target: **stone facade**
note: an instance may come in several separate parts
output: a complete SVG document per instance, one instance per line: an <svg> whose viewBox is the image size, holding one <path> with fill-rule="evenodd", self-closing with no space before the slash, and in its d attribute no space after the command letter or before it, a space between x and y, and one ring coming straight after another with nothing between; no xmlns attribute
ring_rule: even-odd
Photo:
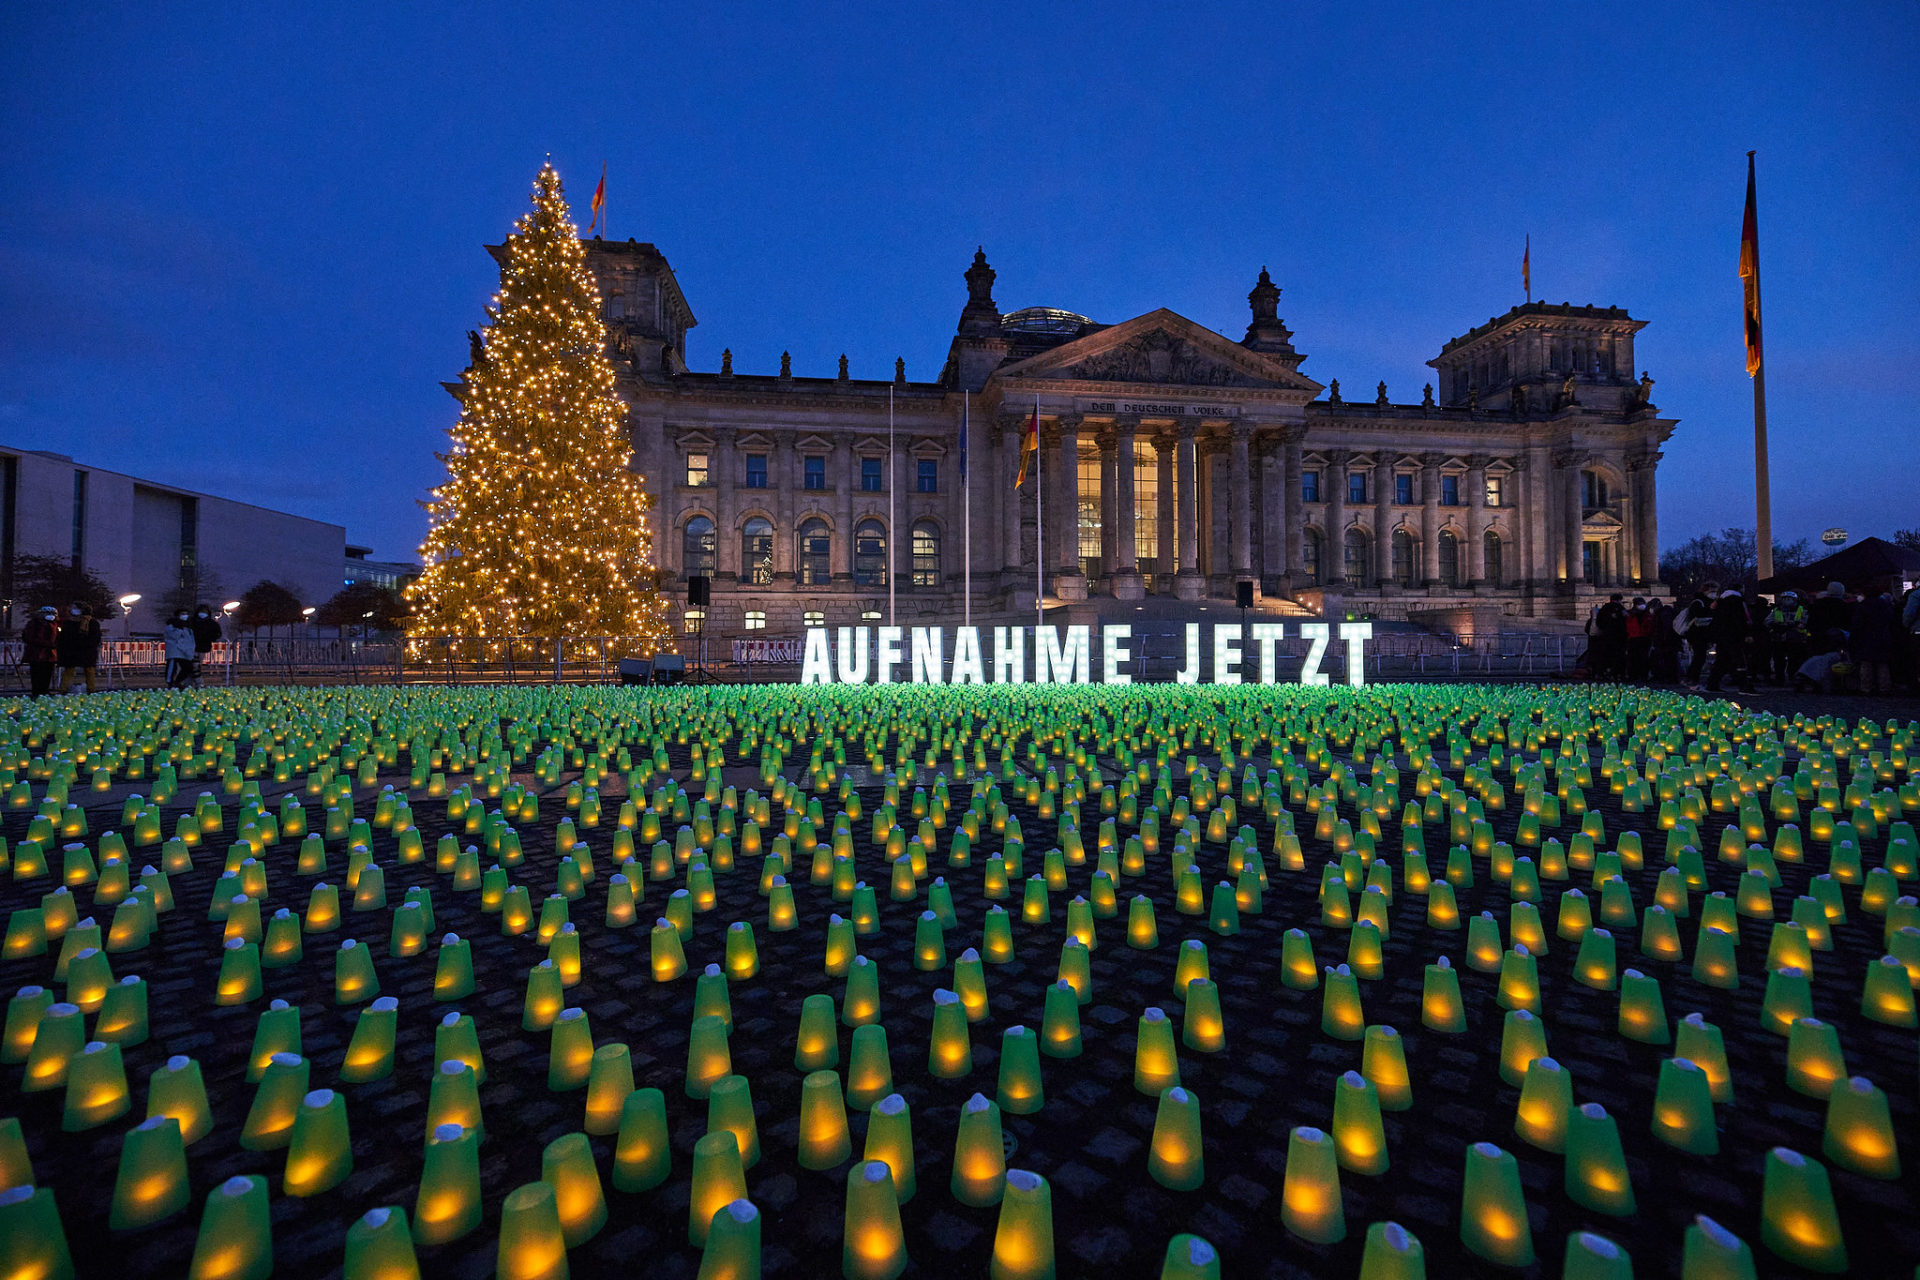
<svg viewBox="0 0 1920 1280"><path fill-rule="evenodd" d="M1535 618L1575 618L1598 593L1657 590L1656 463L1675 422L1657 415L1648 378L1634 379L1634 336L1645 325L1618 308L1526 303L1447 343L1431 364L1439 387L1414 404L1389 401L1384 382L1360 402L1304 376L1266 270L1249 295L1251 323L1238 343L1163 308L1112 326L1048 307L1000 313L983 252L964 274L968 293L945 366L935 381L853 378L843 356L836 377L796 377L785 355L778 375L735 373L729 350L712 373L687 368L686 333L696 322L663 255L652 245L591 240L587 255L601 287L640 470L654 499L659 561L678 600L696 573L712 578L709 635L794 634L804 624L959 617L964 538L971 547L972 610L981 615L1032 609L1036 590L1052 601L1232 598L1238 581L1312 609L1402 617L1467 608ZM1038 477L1016 487L1023 434L1038 419ZM1044 506L1045 547L1036 546L1036 497ZM963 420L971 484L960 481Z"/></svg>

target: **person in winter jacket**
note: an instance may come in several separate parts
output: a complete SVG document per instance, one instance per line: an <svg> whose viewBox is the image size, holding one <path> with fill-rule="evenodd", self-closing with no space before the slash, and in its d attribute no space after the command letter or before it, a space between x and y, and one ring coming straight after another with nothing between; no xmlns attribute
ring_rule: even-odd
<svg viewBox="0 0 1920 1280"><path fill-rule="evenodd" d="M1625 619L1626 651L1626 678L1635 683L1647 683L1650 673L1650 655L1654 633L1654 619L1644 598L1635 597Z"/></svg>
<svg viewBox="0 0 1920 1280"><path fill-rule="evenodd" d="M53 605L43 606L22 630L23 657L29 669L32 697L45 696L50 690L57 665L58 611Z"/></svg>
<svg viewBox="0 0 1920 1280"><path fill-rule="evenodd" d="M1709 692L1720 692L1724 680L1731 676L1739 689L1752 693L1752 679L1747 667L1746 651L1750 637L1750 622L1746 603L1737 589L1727 589L1713 607L1710 634L1716 657L1706 687Z"/></svg>
<svg viewBox="0 0 1920 1280"><path fill-rule="evenodd" d="M1787 685L1809 655L1809 612L1795 591L1786 591L1781 594L1766 619L1766 628L1771 642L1772 672L1775 684Z"/></svg>
<svg viewBox="0 0 1920 1280"><path fill-rule="evenodd" d="M168 663L166 684L170 688L184 688L194 673L197 652L195 633L187 610L179 609L163 628Z"/></svg>
<svg viewBox="0 0 1920 1280"><path fill-rule="evenodd" d="M1846 598L1844 585L1838 582L1830 582L1823 593L1808 605L1810 643L1813 653L1820 654L1840 651L1845 648L1853 625L1853 607Z"/></svg>
<svg viewBox="0 0 1920 1280"><path fill-rule="evenodd" d="M1699 687L1709 651L1711 647L1714 601L1718 593L1718 584L1709 582L1702 585L1683 611L1684 625L1680 633L1687 642L1691 652L1685 683L1692 688Z"/></svg>
<svg viewBox="0 0 1920 1280"><path fill-rule="evenodd" d="M100 625L88 604L76 601L70 607L68 617L61 621L56 641L56 648L61 670L58 686L63 691L70 688L76 673L83 677L87 692L96 692L96 671L102 636Z"/></svg>
<svg viewBox="0 0 1920 1280"><path fill-rule="evenodd" d="M1902 641L1900 612L1889 594L1883 592L1863 601L1856 612L1849 647L1856 664L1861 693L1892 693L1891 664Z"/></svg>
<svg viewBox="0 0 1920 1280"><path fill-rule="evenodd" d="M213 648L223 637L223 627L208 605L200 604L196 610L191 624L195 639L194 668L190 678L197 682L202 667Z"/></svg>
<svg viewBox="0 0 1920 1280"><path fill-rule="evenodd" d="M1649 676L1653 681L1663 683L1678 683L1680 676L1680 649L1682 638L1676 631L1674 624L1680 612L1671 601L1661 601L1652 611L1652 635Z"/></svg>

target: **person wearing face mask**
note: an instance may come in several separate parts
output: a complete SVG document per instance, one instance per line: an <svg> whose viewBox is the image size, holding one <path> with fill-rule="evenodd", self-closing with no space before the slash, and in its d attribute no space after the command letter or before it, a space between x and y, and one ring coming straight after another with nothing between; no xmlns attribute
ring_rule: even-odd
<svg viewBox="0 0 1920 1280"><path fill-rule="evenodd" d="M215 644L223 638L223 627L208 605L202 604L195 611L191 624L194 637L194 660L190 678L197 685L202 667Z"/></svg>
<svg viewBox="0 0 1920 1280"><path fill-rule="evenodd" d="M166 683L168 688L183 688L193 676L197 652L195 634L188 611L182 608L175 612L163 629L168 662Z"/></svg>
<svg viewBox="0 0 1920 1280"><path fill-rule="evenodd" d="M41 608L22 630L23 657L29 669L32 697L44 696L50 691L58 661L58 610L49 604Z"/></svg>
<svg viewBox="0 0 1920 1280"><path fill-rule="evenodd" d="M102 636L100 625L87 604L76 601L69 608L68 616L61 620L56 641L56 650L61 669L58 686L63 691L70 689L77 674L83 678L87 693L96 692L96 672Z"/></svg>

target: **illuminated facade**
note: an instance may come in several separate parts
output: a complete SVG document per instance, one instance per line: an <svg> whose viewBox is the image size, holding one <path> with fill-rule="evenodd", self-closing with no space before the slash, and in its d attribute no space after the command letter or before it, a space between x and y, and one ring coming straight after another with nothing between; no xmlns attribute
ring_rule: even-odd
<svg viewBox="0 0 1920 1280"><path fill-rule="evenodd" d="M973 608L980 613L1031 609L1038 577L1051 601L1230 598L1243 580L1261 596L1394 618L1468 606L1528 617L1573 617L1609 589L1649 591L1658 581L1655 469L1675 421L1658 416L1646 378L1635 379L1634 337L1645 324L1619 309L1530 302L1447 343L1431 362L1436 378L1416 404L1390 402L1384 383L1358 402L1305 376L1265 270L1249 295L1251 322L1237 342L1162 308L1112 326L1052 307L1000 312L984 253L965 272L967 296L944 368L933 382L852 378L843 357L836 377L795 377L785 356L778 374L735 373L727 351L714 372L689 369L685 335L697 323L664 256L651 244L587 241L589 264L600 284L639 469L655 499L660 562L677 601L693 575L712 579L709 632L796 634L802 626L881 620L892 577L900 622L959 616L964 518L959 449L963 410L969 425ZM1046 547L1036 547L1035 481L1015 490L1021 435L1037 404Z"/></svg>

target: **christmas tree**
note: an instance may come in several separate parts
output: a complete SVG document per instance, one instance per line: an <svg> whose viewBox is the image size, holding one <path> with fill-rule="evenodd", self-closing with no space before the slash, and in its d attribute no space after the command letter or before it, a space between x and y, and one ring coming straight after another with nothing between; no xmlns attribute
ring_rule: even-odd
<svg viewBox="0 0 1920 1280"><path fill-rule="evenodd" d="M426 504L431 523L421 554L425 571L409 589L415 635L514 637L619 636L649 651L667 636L666 612L656 590L647 513L651 502L632 469L626 405L617 397L598 292L556 171L549 162L535 178L531 210L520 219L501 250L501 282L482 332L472 335L472 361L455 392L462 409L443 460L450 476Z"/></svg>

